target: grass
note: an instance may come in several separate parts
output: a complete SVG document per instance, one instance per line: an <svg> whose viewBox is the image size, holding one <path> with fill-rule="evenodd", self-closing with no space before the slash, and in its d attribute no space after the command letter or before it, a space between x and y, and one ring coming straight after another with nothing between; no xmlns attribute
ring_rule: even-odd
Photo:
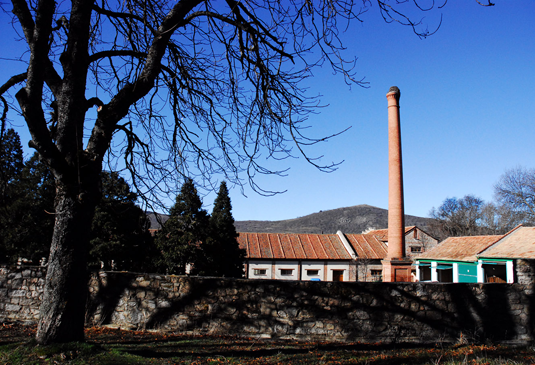
<svg viewBox="0 0 535 365"><path fill-rule="evenodd" d="M14 325L8 328L4 325L0 330L0 364L157 364L371 364L377 365L396 364L483 364L492 365L535 364L535 349L530 347L515 347L484 345L421 346L408 344L377 344L310 342L300 342L289 340L262 340L247 338L174 335L154 332L126 331L118 329L92 328L86 330L87 342L45 346L38 346L33 339L34 329L23 326Z"/></svg>

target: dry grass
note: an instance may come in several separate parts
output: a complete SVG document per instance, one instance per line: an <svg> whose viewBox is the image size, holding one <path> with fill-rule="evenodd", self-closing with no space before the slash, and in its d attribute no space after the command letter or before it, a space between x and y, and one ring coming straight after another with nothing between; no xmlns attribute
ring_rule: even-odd
<svg viewBox="0 0 535 365"><path fill-rule="evenodd" d="M379 344L311 342L300 342L288 340L264 340L230 337L189 336L141 331L129 331L105 328L90 328L86 330L87 343L72 343L50 346L37 346L32 338L36 328L12 324L3 326L0 330L0 364L53 364L57 363L80 364L371 364L486 364L490 365L521 364L535 364L535 350L530 347L516 347L460 344L449 346L421 346L405 344Z"/></svg>

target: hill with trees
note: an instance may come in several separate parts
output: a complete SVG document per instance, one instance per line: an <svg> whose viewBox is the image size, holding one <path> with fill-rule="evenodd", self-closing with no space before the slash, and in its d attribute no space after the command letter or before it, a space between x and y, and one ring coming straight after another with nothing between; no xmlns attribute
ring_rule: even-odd
<svg viewBox="0 0 535 365"><path fill-rule="evenodd" d="M330 234L335 233L339 230L345 233L360 233L372 229L380 229L387 228L388 224L388 210L364 204L354 206L322 211L293 219L273 221L235 221L236 232L280 233L319 233ZM406 215L405 220L406 226L416 225L425 230L430 224L432 219L428 218ZM169 217L164 214L148 213L151 224L151 229L159 229L160 225L158 221L165 222Z"/></svg>
<svg viewBox="0 0 535 365"><path fill-rule="evenodd" d="M387 228L388 224L388 210L364 204L354 206L322 211L294 219L274 221L237 221L235 224L238 232L308 233L335 233L339 230L345 233L359 233L371 229L380 229ZM406 214L405 219L406 226L416 225L424 229L429 225L431 219L407 215Z"/></svg>

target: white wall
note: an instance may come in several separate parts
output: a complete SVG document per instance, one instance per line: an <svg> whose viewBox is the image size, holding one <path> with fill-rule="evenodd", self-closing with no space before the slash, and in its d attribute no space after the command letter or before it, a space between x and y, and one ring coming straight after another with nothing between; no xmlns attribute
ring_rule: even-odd
<svg viewBox="0 0 535 365"><path fill-rule="evenodd" d="M319 279L324 282L325 275L324 271L325 265L321 262L307 261L303 261L302 264L302 271L301 280L304 281L309 281L315 278L315 279ZM308 275L308 270L318 270L318 275Z"/></svg>
<svg viewBox="0 0 535 365"><path fill-rule="evenodd" d="M248 262L248 278L253 279L271 279L272 277L272 267L271 262L261 261L254 261L252 260ZM264 270L266 270L266 274L264 275L254 275L255 269Z"/></svg>
<svg viewBox="0 0 535 365"><path fill-rule="evenodd" d="M309 281L315 278L325 281L333 281L333 270L343 270L343 281L350 281L350 263L346 262L331 262L327 261L327 266L324 261L302 261L300 266L298 261L272 261L248 260L248 279L266 279L289 280L296 280ZM318 270L318 275L309 275L307 270ZM291 275L283 275L281 270L291 270ZM265 270L265 274L259 274L255 275L255 270Z"/></svg>
<svg viewBox="0 0 535 365"><path fill-rule="evenodd" d="M298 280L299 278L299 274L298 261L276 261L275 264L275 275L274 279L281 280ZM291 270L291 275L282 275L281 270Z"/></svg>
<svg viewBox="0 0 535 365"><path fill-rule="evenodd" d="M349 268L349 263L345 263L341 262L342 263L334 262L329 262L327 265L327 281L332 281L333 279L333 270L344 270L343 277L343 281L349 281L349 272L350 266Z"/></svg>

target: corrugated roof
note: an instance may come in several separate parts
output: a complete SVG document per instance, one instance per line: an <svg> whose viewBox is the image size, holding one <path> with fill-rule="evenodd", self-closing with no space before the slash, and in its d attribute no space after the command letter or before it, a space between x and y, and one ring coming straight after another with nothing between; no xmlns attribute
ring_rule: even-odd
<svg viewBox="0 0 535 365"><path fill-rule="evenodd" d="M345 234L345 236L355 251L358 259L384 259L387 254L387 246L377 235L373 234Z"/></svg>
<svg viewBox="0 0 535 365"><path fill-rule="evenodd" d="M535 259L535 227L525 227L521 226L510 232L490 247L480 253L477 257L490 258L510 258L531 259Z"/></svg>
<svg viewBox="0 0 535 365"><path fill-rule="evenodd" d="M454 237L449 237L437 246L419 256L418 259L448 260L449 261L476 261L477 259L476 255L503 237L503 235L490 235L486 236L476 236Z"/></svg>
<svg viewBox="0 0 535 365"><path fill-rule="evenodd" d="M247 258L252 259L314 259L343 260L350 260L351 256L347 251L337 234L299 234L277 233L243 233L239 233L238 242L241 248L247 250Z"/></svg>
<svg viewBox="0 0 535 365"><path fill-rule="evenodd" d="M376 229L378 230L373 230L371 231L366 233L366 234L373 235L377 236L380 240L384 241L388 241L388 229ZM416 227L417 226L407 226L409 227L405 227L405 234L406 234L410 231Z"/></svg>

